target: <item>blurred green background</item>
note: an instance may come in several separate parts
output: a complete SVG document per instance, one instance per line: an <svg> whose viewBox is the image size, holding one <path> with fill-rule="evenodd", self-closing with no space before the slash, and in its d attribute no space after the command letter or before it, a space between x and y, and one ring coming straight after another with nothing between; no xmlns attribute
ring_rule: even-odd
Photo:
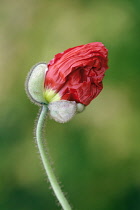
<svg viewBox="0 0 140 210"><path fill-rule="evenodd" d="M140 0L95 0L79 0L75 1L69 0L18 0L0 0L0 120L0 210L57 210L61 209L53 195L52 191L46 177L35 143L33 130L38 110L38 107L31 103L25 94L24 83L27 73L33 65L41 61L48 62L57 53L71 47L95 41L102 41L109 50L109 69L104 80L104 88L102 92L86 109L83 113L78 115L67 124L59 124L51 120L47 122L46 130L47 142L55 173L60 181L63 190L75 210L140 210L140 131L139 127L140 109L139 110L140 100L139 96L140 88L139 82L140 78L139 62L140 60Z"/></svg>

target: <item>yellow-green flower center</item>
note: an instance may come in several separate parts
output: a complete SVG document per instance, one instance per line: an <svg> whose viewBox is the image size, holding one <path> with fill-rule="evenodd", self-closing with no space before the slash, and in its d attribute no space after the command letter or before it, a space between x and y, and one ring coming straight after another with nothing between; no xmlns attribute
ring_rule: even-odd
<svg viewBox="0 0 140 210"><path fill-rule="evenodd" d="M59 101L61 98L58 92L57 94L54 90L50 89L46 89L46 91L44 93L44 97L45 99L48 103L56 101Z"/></svg>

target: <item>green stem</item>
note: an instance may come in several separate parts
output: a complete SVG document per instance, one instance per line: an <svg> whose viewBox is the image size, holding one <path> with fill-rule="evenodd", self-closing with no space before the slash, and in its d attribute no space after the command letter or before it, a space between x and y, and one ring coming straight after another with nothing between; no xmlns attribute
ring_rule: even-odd
<svg viewBox="0 0 140 210"><path fill-rule="evenodd" d="M58 183L51 166L49 160L49 158L45 150L43 143L43 134L42 130L44 125L46 116L48 111L48 109L47 105L43 105L39 118L37 123L36 134L37 143L39 150L40 154L43 164L44 167L49 180L52 188L53 189L55 194L57 198L64 210L71 210L71 208L62 191Z"/></svg>

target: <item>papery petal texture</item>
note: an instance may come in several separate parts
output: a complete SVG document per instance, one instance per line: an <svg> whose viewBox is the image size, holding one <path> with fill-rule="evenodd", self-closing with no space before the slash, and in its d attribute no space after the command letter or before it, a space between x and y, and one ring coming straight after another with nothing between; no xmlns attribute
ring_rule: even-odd
<svg viewBox="0 0 140 210"><path fill-rule="evenodd" d="M60 94L61 100L75 101L82 104L87 105L100 93L103 87L102 82L105 72L108 68L108 51L104 45L100 42L94 42L85 45L81 45L76 47L70 48L61 53L59 53L47 64L48 70L46 74L44 83L45 89L51 89Z"/></svg>

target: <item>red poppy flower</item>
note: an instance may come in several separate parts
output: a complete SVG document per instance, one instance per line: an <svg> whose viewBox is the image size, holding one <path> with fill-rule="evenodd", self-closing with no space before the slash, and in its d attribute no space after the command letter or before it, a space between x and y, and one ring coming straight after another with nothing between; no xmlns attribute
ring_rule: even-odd
<svg viewBox="0 0 140 210"><path fill-rule="evenodd" d="M76 46L77 47L70 48L61 53L57 54L48 64L48 70L45 76L45 81L44 85L47 92L53 90L53 92L58 93L61 100L66 100L73 101L87 105L100 93L103 87L102 81L104 76L105 71L109 68L107 64L108 60L107 55L108 55L108 51L105 47L101 42L95 42L84 45Z"/></svg>

